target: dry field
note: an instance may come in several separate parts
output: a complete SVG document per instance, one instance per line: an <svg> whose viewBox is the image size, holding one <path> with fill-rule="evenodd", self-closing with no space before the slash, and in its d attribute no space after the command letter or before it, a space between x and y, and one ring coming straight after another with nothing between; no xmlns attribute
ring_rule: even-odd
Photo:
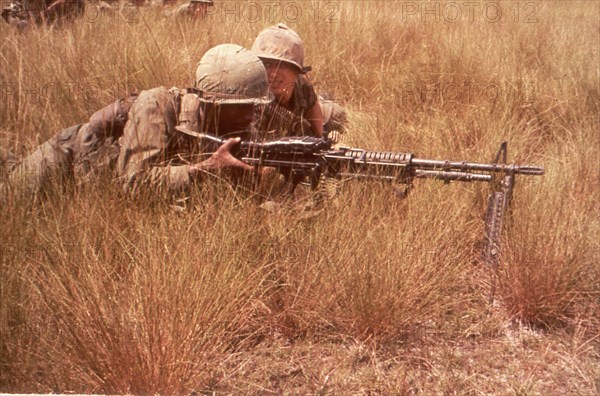
<svg viewBox="0 0 600 396"><path fill-rule="evenodd" d="M120 14L95 15L89 8L84 18L68 25L19 33L0 23L0 146L22 156L65 127L84 121L97 109L130 91L159 86L190 86L197 61L209 47L229 41L248 47L261 29L283 20L304 37L311 78L318 90L332 94L352 112L346 143L367 148L415 152L419 157L489 162L502 140L508 140L510 161L545 166L545 176L518 178L512 215L503 235L504 252L497 275L478 263L487 186L419 180L408 200L397 199L389 186L347 183L322 214L308 218L296 212L270 213L259 208L254 198L221 185L208 187L194 195L185 211L174 210L167 201L126 199L112 180L102 180L52 196L34 207L22 201L0 208L0 392L215 394L275 394L596 395L600 393L600 119L600 4L594 1L562 2L298 1L218 1L207 21L177 23L153 10L126 9ZM494 304L487 303L493 277L497 285Z"/></svg>

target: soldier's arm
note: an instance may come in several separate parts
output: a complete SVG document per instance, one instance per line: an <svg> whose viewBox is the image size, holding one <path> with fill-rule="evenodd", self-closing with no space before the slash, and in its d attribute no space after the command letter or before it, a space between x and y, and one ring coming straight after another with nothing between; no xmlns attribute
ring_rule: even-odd
<svg viewBox="0 0 600 396"><path fill-rule="evenodd" d="M323 137L323 127L324 119L322 111L318 101L318 97L314 87L313 86L306 75L301 75L297 80L294 90L299 90L298 94L303 98L306 107L304 117L310 124L313 135L317 137Z"/></svg>
<svg viewBox="0 0 600 396"><path fill-rule="evenodd" d="M128 118L128 114L131 107L137 98L137 94L134 93L122 99L120 99L110 104L95 112L89 119L90 128L102 139L109 138L115 140L119 138L123 135L124 128Z"/></svg>
<svg viewBox="0 0 600 396"><path fill-rule="evenodd" d="M177 120L177 104L172 94L165 87L161 87L142 92L131 108L121 141L117 170L125 189L133 191L143 188L174 190L186 189L191 183L193 175L190 174L189 165L172 165L169 160L169 152L173 133Z"/></svg>
<svg viewBox="0 0 600 396"><path fill-rule="evenodd" d="M246 170L253 169L235 158L229 152L232 145L237 144L237 140L232 140L222 146L208 159L198 163L178 165L171 163L173 144L180 137L175 129L177 121L177 104L173 97L166 88L157 88L152 90L142 92L131 108L122 139L118 162L118 172L123 182L125 189L134 192L141 188L147 188L157 191L175 192L185 190L193 184L202 180L207 171L228 167L236 167Z"/></svg>
<svg viewBox="0 0 600 396"><path fill-rule="evenodd" d="M308 110L306 114L306 118L311 125L311 129L315 137L323 137L323 116L322 112L321 107L318 102L314 102L316 103Z"/></svg>

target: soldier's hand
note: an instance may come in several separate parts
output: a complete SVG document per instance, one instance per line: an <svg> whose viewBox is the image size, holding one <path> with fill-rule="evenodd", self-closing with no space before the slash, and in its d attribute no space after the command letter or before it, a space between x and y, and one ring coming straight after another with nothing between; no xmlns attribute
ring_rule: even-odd
<svg viewBox="0 0 600 396"><path fill-rule="evenodd" d="M205 170L229 168L238 168L247 171L252 171L253 167L234 157L231 153L232 147L239 143L242 139L236 138L229 139L223 144L206 160L198 164L191 165L191 170Z"/></svg>

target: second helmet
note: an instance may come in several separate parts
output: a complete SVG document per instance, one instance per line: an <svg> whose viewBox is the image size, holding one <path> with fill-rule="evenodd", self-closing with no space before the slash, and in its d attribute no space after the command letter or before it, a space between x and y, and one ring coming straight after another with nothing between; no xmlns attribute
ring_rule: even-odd
<svg viewBox="0 0 600 396"><path fill-rule="evenodd" d="M273 59L283 61L291 64L303 75L307 70L304 66L304 48L302 39L295 31L280 23L264 30L257 36L251 49L259 58Z"/></svg>

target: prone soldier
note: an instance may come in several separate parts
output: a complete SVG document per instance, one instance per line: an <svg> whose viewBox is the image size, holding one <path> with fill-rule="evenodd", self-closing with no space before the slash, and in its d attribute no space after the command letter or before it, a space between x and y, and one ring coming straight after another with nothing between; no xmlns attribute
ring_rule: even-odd
<svg viewBox="0 0 600 396"><path fill-rule="evenodd" d="M55 23L60 21L78 16L83 15L85 6L84 0L45 0L41 1L21 0L15 0L5 5L0 13L2 18L9 24L16 27L20 30L27 28L32 23L38 25L45 23Z"/></svg>
<svg viewBox="0 0 600 396"><path fill-rule="evenodd" d="M131 109L121 142L117 171L125 189L135 193L141 188L168 191L181 191L202 180L212 169L231 168L249 171L253 168L234 158L228 150L239 141L240 130L250 134L256 106L267 104L272 101L265 70L261 62L254 54L238 45L222 44L211 49L204 55L198 65L194 87L182 90L175 88L168 90L162 87L142 92ZM212 156L205 160L196 135L201 132L217 136L235 137L219 148Z"/></svg>
<svg viewBox="0 0 600 396"><path fill-rule="evenodd" d="M253 168L234 158L229 151L238 141L232 138L206 159L194 134L201 132L221 136L235 136L235 132L244 131L251 133L255 107L270 103L273 97L269 90L266 73L261 61L251 52L235 44L223 44L210 49L202 58L197 67L195 86L187 89L157 87L116 102L95 113L87 123L67 128L45 143L10 170L5 185L0 185L0 195L6 197L11 191L19 196L39 196L51 187L73 179L78 183L86 181L103 169L116 174L127 192L135 193L143 189L171 191L185 191L194 184L203 180L208 173L216 169L229 168L251 172Z"/></svg>

